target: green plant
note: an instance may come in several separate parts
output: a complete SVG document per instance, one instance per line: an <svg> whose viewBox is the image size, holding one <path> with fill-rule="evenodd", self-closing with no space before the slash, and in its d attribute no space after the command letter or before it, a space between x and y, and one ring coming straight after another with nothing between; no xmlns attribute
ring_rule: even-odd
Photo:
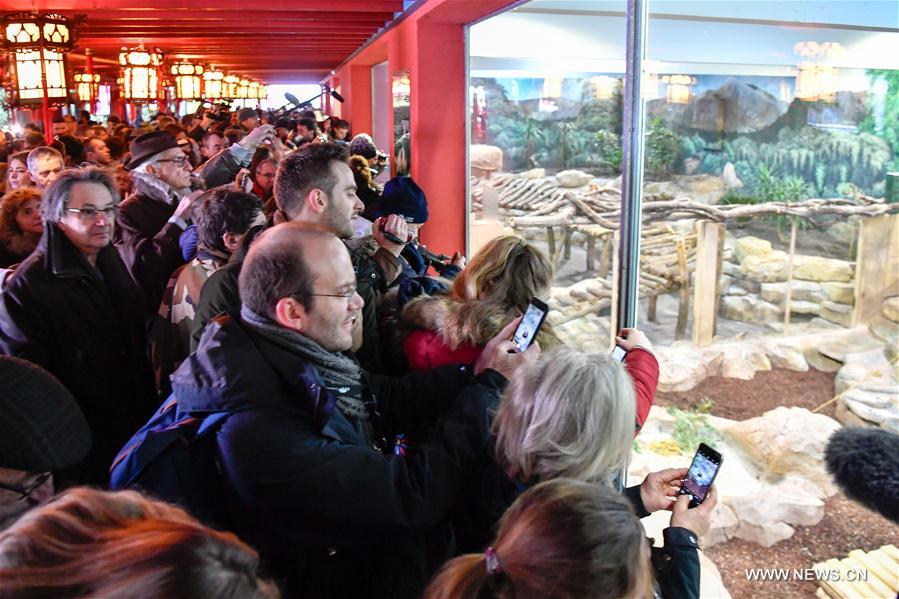
<svg viewBox="0 0 899 599"><path fill-rule="evenodd" d="M673 439L683 453L694 452L700 443L705 443L713 446L720 438L717 432L708 421L708 414L690 410L683 410L670 406L667 410L674 419L674 426Z"/></svg>
<svg viewBox="0 0 899 599"><path fill-rule="evenodd" d="M621 142L620 137L611 131L604 130L600 130L595 133L595 146L601 168L611 173L616 173L620 172L622 153Z"/></svg>
<svg viewBox="0 0 899 599"><path fill-rule="evenodd" d="M650 122L647 129L645 154L646 158L646 172L649 177L657 179L670 175L681 151L681 142L679 136L665 126L661 118L657 117Z"/></svg>

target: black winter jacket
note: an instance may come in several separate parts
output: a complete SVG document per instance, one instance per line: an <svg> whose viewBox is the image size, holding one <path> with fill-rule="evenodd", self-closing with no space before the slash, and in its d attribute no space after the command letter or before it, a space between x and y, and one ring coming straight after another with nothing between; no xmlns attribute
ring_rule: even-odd
<svg viewBox="0 0 899 599"><path fill-rule="evenodd" d="M380 327L380 309L381 297L390 281L395 279L400 266L399 261L385 250L380 250L373 256L363 250L348 246L356 277L357 291L364 300L362 312L363 341L355 356L368 372L382 372L382 343ZM244 245L235 252L228 264L211 275L203 286L197 308L191 340L191 351L195 351L207 323L217 315L237 309L240 305L238 281L242 263L252 241L262 228L252 231L245 237Z"/></svg>
<svg viewBox="0 0 899 599"><path fill-rule="evenodd" d="M76 476L79 482L105 484L108 480L108 468L119 449L152 413L156 406L154 382L147 349L141 296L115 249L109 245L98 252L95 270L55 224L47 223L37 250L18 267L0 298L0 353L19 357L39 364L59 379L72 393L85 415L94 439L83 476Z"/></svg>
<svg viewBox="0 0 899 599"><path fill-rule="evenodd" d="M465 476L486 449L489 437L489 415L506 380L490 369L475 377L466 366L457 365L398 378L367 374L367 388L374 402L376 435L393 436L396 432L430 430L429 437L408 456L388 455L364 444L347 419L335 407L334 391L324 387L314 368L297 355L246 329L230 314L209 322L198 350L185 361L171 379L180 411L194 412L212 409L234 411L217 434L228 527L258 548L275 576L287 585L289 597L410 597L418 595L439 564L429 562L420 541L448 515Z"/></svg>

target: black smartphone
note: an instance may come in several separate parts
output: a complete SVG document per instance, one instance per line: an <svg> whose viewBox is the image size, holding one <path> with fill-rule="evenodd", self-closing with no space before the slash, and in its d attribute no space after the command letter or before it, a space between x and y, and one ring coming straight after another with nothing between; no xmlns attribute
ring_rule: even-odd
<svg viewBox="0 0 899 599"><path fill-rule="evenodd" d="M722 462L722 454L701 442L688 471L687 476L684 480L680 491L680 495L688 495L690 499L690 507L696 507L704 501L710 488L716 477Z"/></svg>
<svg viewBox="0 0 899 599"><path fill-rule="evenodd" d="M548 306L542 301L537 298L533 298L527 308L512 338L512 340L518 352L524 352L532 343L540 329L549 311Z"/></svg>

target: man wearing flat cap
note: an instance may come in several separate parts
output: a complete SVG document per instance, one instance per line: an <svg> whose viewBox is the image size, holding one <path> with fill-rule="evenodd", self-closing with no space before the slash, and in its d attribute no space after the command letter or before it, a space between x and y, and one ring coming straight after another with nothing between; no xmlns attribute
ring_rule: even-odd
<svg viewBox="0 0 899 599"><path fill-rule="evenodd" d="M238 125L244 132L248 133L259 125L259 119L257 111L252 108L245 107L238 112L237 121Z"/></svg>
<svg viewBox="0 0 899 599"><path fill-rule="evenodd" d="M180 235L188 227L193 202L198 193L191 193L191 165L172 134L166 131L154 131L135 138L130 144L130 157L124 167L131 172L135 191L121 203L114 242L129 271L143 292L147 309L153 314L159 305L166 283L174 271L184 263L179 241ZM209 188L231 183L240 169L248 166L257 147L274 136L274 130L269 124L256 128L239 143L219 152L194 173L200 187Z"/></svg>

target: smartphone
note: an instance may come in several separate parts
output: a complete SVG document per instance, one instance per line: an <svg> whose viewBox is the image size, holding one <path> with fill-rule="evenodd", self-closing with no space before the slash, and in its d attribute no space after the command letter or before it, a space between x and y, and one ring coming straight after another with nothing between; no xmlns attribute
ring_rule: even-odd
<svg viewBox="0 0 899 599"><path fill-rule="evenodd" d="M690 507L696 507L702 503L715 479L722 462L722 454L701 442L689 468L687 476L684 480L680 491L680 495L688 495L690 499Z"/></svg>
<svg viewBox="0 0 899 599"><path fill-rule="evenodd" d="M627 352L621 347L616 345L613 349L610 354L611 358L618 361L623 362L626 356Z"/></svg>
<svg viewBox="0 0 899 599"><path fill-rule="evenodd" d="M540 329L548 313L548 306L543 302L537 298L533 298L525 312L512 338L512 340L518 352L524 352L532 343Z"/></svg>

